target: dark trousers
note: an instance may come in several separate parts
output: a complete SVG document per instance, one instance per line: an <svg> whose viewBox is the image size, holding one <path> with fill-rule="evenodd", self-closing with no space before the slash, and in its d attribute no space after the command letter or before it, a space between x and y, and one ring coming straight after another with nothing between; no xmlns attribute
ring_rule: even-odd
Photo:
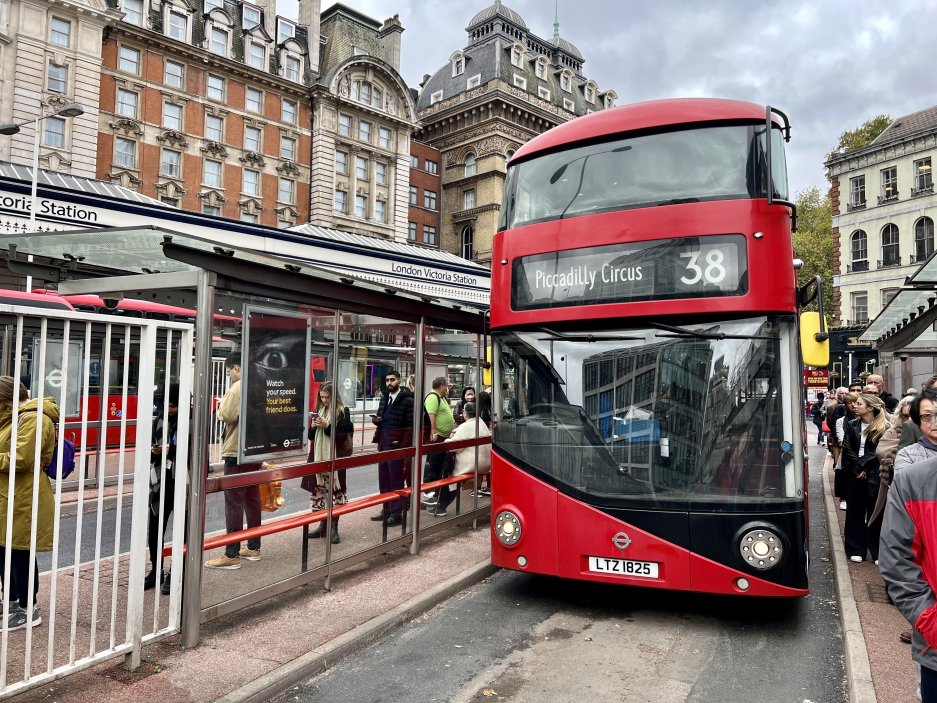
<svg viewBox="0 0 937 703"><path fill-rule="evenodd" d="M379 491L383 494L404 488L404 459L390 461L378 462ZM385 504L385 510L389 516L400 516L402 509L401 500L395 500Z"/></svg>
<svg viewBox="0 0 937 703"><path fill-rule="evenodd" d="M423 482L425 483L438 480L447 477L451 474L453 466L448 451L441 451L427 455L425 464ZM448 487L444 487L437 491L437 500L440 508L445 507L449 502ZM442 437L439 441L443 441Z"/></svg>
<svg viewBox="0 0 937 703"><path fill-rule="evenodd" d="M228 534L244 529L245 516L248 528L261 525L261 511L259 493L257 485L230 489L224 491L226 528ZM253 466L238 465L235 457L224 457L224 475L232 475L254 470ZM229 558L239 557L240 547L240 542L225 546L225 555ZM252 550L260 549L261 545L260 537L248 540L247 547Z"/></svg>
<svg viewBox="0 0 937 703"><path fill-rule="evenodd" d="M876 495L870 495L869 480L852 477L849 487L849 491L846 498L847 506L844 529L844 545L847 556L860 556L866 559L866 554L870 551L873 560L878 560L879 541L881 522L871 525L866 524L873 511L877 495L877 485L874 491Z"/></svg>
<svg viewBox="0 0 937 703"><path fill-rule="evenodd" d="M921 677L920 681L921 697L922 703L937 703L937 671L921 665Z"/></svg>
<svg viewBox="0 0 937 703"><path fill-rule="evenodd" d="M851 471L844 469L836 469L834 472L834 496L842 500L846 500L849 493L849 488L852 477Z"/></svg>
<svg viewBox="0 0 937 703"><path fill-rule="evenodd" d="M11 558L10 579L10 595L17 600L22 608L27 609L29 596L28 585L30 565L29 550L10 549ZM38 564L34 558L33 562L34 574L34 587L33 591L34 606L38 598L39 580ZM0 544L0 578L3 574L2 570L5 563L5 547Z"/></svg>
<svg viewBox="0 0 937 703"><path fill-rule="evenodd" d="M158 572L162 570L163 559L161 554L164 541L163 536L174 506L174 495L175 489L174 482L168 476L165 485L165 494L163 500L163 513L162 530L159 524L159 494L151 494L148 515L148 544L151 562L154 570Z"/></svg>

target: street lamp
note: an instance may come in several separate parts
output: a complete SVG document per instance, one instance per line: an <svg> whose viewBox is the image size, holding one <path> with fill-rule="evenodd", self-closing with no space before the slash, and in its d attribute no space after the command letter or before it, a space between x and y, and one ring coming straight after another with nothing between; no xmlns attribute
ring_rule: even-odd
<svg viewBox="0 0 937 703"><path fill-rule="evenodd" d="M0 125L0 135L11 136L20 132L22 127L31 124L36 124L32 160L31 187L31 199L29 221L29 232L35 231L37 203L38 166L40 142L40 131L39 123L49 117L58 116L69 118L78 117L84 113L83 107L79 103L72 102L66 104L53 112L28 121L17 124L12 123ZM26 284L26 291L30 291L32 284L32 277L27 275ZM28 260L32 262L32 255L28 255Z"/></svg>

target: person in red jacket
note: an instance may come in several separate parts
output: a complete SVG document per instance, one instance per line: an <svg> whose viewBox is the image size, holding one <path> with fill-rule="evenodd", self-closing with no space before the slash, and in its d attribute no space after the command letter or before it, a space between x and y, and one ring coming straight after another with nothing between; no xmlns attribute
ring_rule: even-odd
<svg viewBox="0 0 937 703"><path fill-rule="evenodd" d="M921 669L920 680L920 694L923 703L937 703L937 598L934 591L937 586L937 457L915 464L896 473L888 495L881 533L879 556L879 567L889 593L897 608L913 627L912 640L912 656ZM937 423L937 415L921 416L921 422Z"/></svg>

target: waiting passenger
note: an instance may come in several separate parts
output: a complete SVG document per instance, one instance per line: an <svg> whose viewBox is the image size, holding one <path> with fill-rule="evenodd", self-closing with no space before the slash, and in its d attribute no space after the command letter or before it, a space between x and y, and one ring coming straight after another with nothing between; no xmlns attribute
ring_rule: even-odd
<svg viewBox="0 0 937 703"><path fill-rule="evenodd" d="M312 443L308 457L310 462L327 461L331 459L331 446L332 420L334 414L336 435L335 442L335 454L337 458L350 456L353 452L353 439L354 427L350 418L350 412L344 405L338 393L333 391L333 383L327 382L320 387L317 407L309 431L309 438ZM300 486L311 493L311 511L325 510L329 492L333 492L332 505L341 505L347 503L345 469L328 474L321 472L314 475L304 476ZM332 544L340 543L338 528L339 516L333 515L330 539ZM310 538L322 538L326 536L326 525L323 521L316 530L310 533Z"/></svg>
<svg viewBox="0 0 937 703"><path fill-rule="evenodd" d="M491 469L491 446L488 444L476 447L467 447L451 450L454 460L453 476L475 473L481 476L489 474ZM451 442L491 436L490 430L484 422L476 422L476 408L474 403L466 403L463 409L465 420L445 442ZM447 486L440 489L436 512L436 516L445 516L447 507L451 502L454 492L450 492Z"/></svg>

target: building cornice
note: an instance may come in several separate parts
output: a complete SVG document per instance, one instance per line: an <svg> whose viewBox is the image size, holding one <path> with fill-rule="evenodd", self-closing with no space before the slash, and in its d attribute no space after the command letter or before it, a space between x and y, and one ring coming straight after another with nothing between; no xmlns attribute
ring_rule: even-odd
<svg viewBox="0 0 937 703"><path fill-rule="evenodd" d="M532 110L540 112L539 116L552 118L558 123L565 122L576 117L576 113L562 108L527 91L512 85L501 79L495 78L478 87L463 91L452 97L422 109L418 114L421 123L430 123L447 117L449 112L459 112L477 103L481 104L494 99L511 100L511 106L516 108L515 100L523 101Z"/></svg>
<svg viewBox="0 0 937 703"><path fill-rule="evenodd" d="M826 162L828 176L832 178L897 159L906 158L926 150L937 148L937 131L916 135L904 140L877 146L872 146L836 157Z"/></svg>
<svg viewBox="0 0 937 703"><path fill-rule="evenodd" d="M140 42L144 51L155 49L163 51L176 60L181 58L202 64L208 70L214 69L228 77L236 77L300 98L309 96L311 87L282 78L263 70L256 69L233 59L215 54L207 50L196 47L191 44L170 38L158 32L134 25L119 23L110 38L122 36Z"/></svg>

